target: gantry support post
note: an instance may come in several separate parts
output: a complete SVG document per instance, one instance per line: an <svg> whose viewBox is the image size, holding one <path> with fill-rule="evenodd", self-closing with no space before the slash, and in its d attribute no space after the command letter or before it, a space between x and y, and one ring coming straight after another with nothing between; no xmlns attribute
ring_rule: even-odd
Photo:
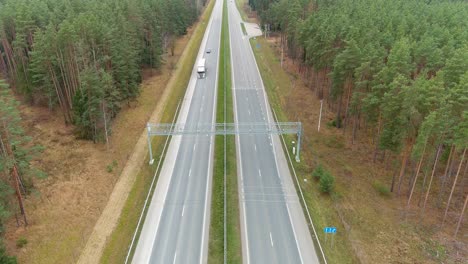
<svg viewBox="0 0 468 264"><path fill-rule="evenodd" d="M149 163L151 166L154 162L154 160L152 150L151 137L150 133L151 131L151 127L149 123L147 125L148 139L147 137L148 143L149 154L150 156Z"/></svg>
<svg viewBox="0 0 468 264"><path fill-rule="evenodd" d="M302 129L302 125L303 124L299 123L299 127L297 135L298 139L297 140L297 147L296 158L296 162L300 162L300 151L301 145Z"/></svg>

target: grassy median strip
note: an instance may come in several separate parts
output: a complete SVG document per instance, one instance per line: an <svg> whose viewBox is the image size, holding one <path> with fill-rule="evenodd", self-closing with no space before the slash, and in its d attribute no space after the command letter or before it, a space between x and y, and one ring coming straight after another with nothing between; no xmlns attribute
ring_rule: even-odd
<svg viewBox="0 0 468 264"><path fill-rule="evenodd" d="M240 233L239 210L235 148L235 136L216 136L215 149L213 185L210 232L209 253L208 263L218 264L224 262L224 235L226 235L227 243L226 254L227 252L227 263L242 263ZM230 123L234 122L232 92L230 50L227 11L227 3L225 0L223 8L223 13L218 83L217 112L216 122L221 123L225 122ZM227 211L226 219L224 219L224 205L226 205ZM226 220L226 234L224 234L224 221ZM226 191L223 190L226 184ZM223 202L226 197L226 204Z"/></svg>
<svg viewBox="0 0 468 264"><path fill-rule="evenodd" d="M328 238L328 243L323 243L326 241L323 233L322 228L332 223L340 223L339 216L336 211L332 199L323 199L313 184L301 184L300 188L302 188L308 208L311 212L311 216L327 259L328 263L356 263L358 261L352 250L352 246L346 236L335 236L333 246ZM277 116L277 122L286 121L294 115L283 109L281 96L291 87L291 81L287 73L280 67L280 62L272 49L264 38L250 39L251 46L254 52L256 59L267 93L270 105ZM303 144L301 154L302 163L297 163L293 161L294 167L300 182L310 174L310 169L307 165L313 156L318 156L312 149ZM284 137L287 145L294 140L296 136L288 135ZM292 150L292 144L287 149L292 158L294 157ZM295 178L293 180L297 188Z"/></svg>
<svg viewBox="0 0 468 264"><path fill-rule="evenodd" d="M100 263L124 263L130 243L143 207L159 158L164 155L163 150L164 143L166 139L162 137L155 137L152 141L152 145L154 153L155 163L151 166L143 166L138 174L120 217L118 225L108 240L101 259ZM169 83L167 89L171 89L171 95L165 106L160 122L171 122L176 112L178 105L185 93L198 52L201 43L213 9L215 1L211 0L200 19L200 21L176 66L174 81ZM144 161L147 165L149 157Z"/></svg>

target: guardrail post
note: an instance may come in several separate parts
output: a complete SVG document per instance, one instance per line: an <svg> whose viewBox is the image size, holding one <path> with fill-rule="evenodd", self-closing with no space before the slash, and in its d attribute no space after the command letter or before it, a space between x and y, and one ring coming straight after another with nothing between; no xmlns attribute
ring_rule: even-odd
<svg viewBox="0 0 468 264"><path fill-rule="evenodd" d="M150 156L149 163L151 166L154 162L152 150L151 139L150 131L151 133L151 127L149 123L147 125L148 139L147 137L148 143L149 154Z"/></svg>

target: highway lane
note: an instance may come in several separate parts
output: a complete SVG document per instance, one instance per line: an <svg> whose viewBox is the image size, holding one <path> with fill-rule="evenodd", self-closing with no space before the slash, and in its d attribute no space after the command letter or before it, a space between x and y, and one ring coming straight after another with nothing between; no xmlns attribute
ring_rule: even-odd
<svg viewBox="0 0 468 264"><path fill-rule="evenodd" d="M171 141L151 203L141 233L132 262L137 264L152 263L206 263L207 259L208 247L211 195L212 166L214 143L214 137L206 135L189 135L185 136L174 136ZM215 118L220 37L222 14L222 0L217 0L199 52L197 62L204 56L206 60L207 73L205 79L196 79L196 62L192 75L177 122L193 128L200 123L206 124L215 122ZM205 49L211 49L211 54L206 54Z"/></svg>
<svg viewBox="0 0 468 264"><path fill-rule="evenodd" d="M237 135L236 139L239 180L240 213L243 260L244 263L319 263L308 227L291 176L278 136L262 135ZM242 123L263 122L273 122L272 116L261 77L247 37L243 35L240 24L242 21L234 2L230 0L228 8L234 102L235 120Z"/></svg>

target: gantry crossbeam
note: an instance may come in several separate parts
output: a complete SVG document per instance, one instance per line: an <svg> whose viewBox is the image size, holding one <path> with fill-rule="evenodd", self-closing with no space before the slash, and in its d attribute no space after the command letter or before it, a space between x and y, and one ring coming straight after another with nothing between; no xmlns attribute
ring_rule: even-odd
<svg viewBox="0 0 468 264"><path fill-rule="evenodd" d="M165 136L188 135L218 135L263 134L297 134L297 142L296 161L299 161L301 139L302 133L302 124L299 122L280 122L276 123L231 123L195 124L191 125L175 123L159 123L157 124L147 123L148 142L150 158L150 164L153 164L153 157L151 144L150 140L151 136Z"/></svg>

